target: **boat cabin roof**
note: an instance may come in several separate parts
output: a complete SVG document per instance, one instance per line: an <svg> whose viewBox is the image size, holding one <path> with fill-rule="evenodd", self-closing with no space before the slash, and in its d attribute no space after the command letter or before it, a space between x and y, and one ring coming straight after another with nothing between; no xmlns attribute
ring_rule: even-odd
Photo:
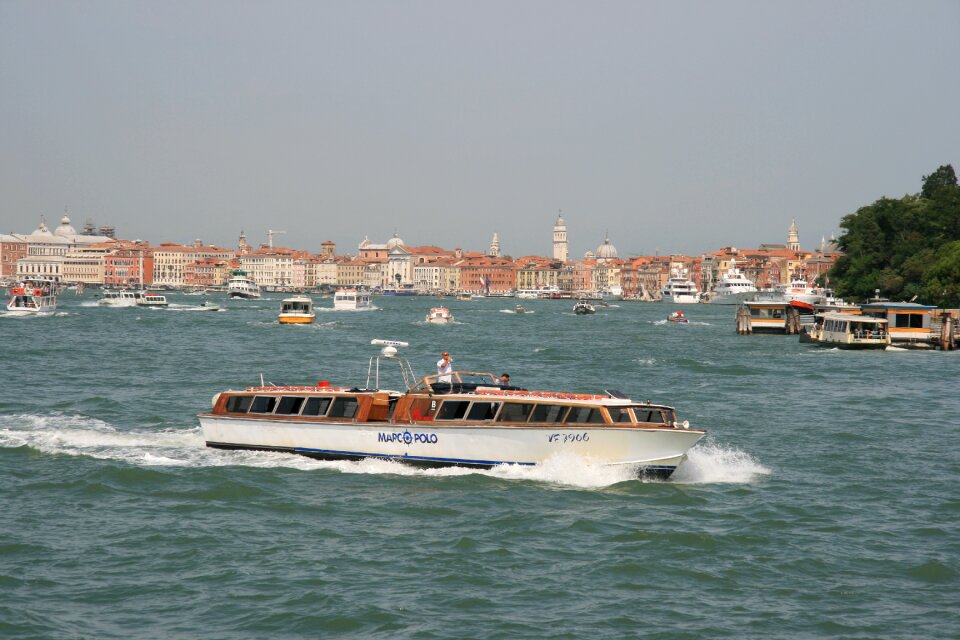
<svg viewBox="0 0 960 640"><path fill-rule="evenodd" d="M830 312L821 314L824 320L828 320L845 321L860 324L883 325L889 324L887 319L870 316L866 316L837 312Z"/></svg>
<svg viewBox="0 0 960 640"><path fill-rule="evenodd" d="M873 302L871 303L865 303L861 305L862 311L931 311L936 308L935 306L925 305L907 302Z"/></svg>

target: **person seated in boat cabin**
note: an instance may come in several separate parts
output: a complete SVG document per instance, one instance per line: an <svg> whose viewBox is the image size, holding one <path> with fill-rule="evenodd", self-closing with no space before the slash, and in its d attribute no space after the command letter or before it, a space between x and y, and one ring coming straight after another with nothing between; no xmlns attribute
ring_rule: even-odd
<svg viewBox="0 0 960 640"><path fill-rule="evenodd" d="M510 375L508 373L504 373L499 377L498 382L499 386L504 387L511 387L510 379Z"/></svg>
<svg viewBox="0 0 960 640"><path fill-rule="evenodd" d="M441 358L437 363L438 382L448 383L452 383L452 359L447 351L441 353Z"/></svg>

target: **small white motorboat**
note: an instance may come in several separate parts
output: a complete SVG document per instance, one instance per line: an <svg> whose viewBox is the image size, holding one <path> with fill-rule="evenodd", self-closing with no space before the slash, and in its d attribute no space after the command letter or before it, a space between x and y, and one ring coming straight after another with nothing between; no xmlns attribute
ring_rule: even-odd
<svg viewBox="0 0 960 640"><path fill-rule="evenodd" d="M454 316L447 307L435 307L430 309L425 318L425 322L433 324L445 324L454 322Z"/></svg>

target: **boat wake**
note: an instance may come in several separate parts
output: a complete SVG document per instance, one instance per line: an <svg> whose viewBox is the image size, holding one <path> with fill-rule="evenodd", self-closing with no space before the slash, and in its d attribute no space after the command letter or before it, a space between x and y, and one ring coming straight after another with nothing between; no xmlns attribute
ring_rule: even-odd
<svg viewBox="0 0 960 640"><path fill-rule="evenodd" d="M367 459L359 461L323 461L288 453L220 450L206 447L199 427L153 431L121 431L103 421L83 416L23 414L0 416L0 448L28 447L50 455L82 456L146 467L214 467L233 466L257 468L282 468L310 471L324 470L343 473L435 478L458 477L476 474L508 481L531 481L576 488L599 489L624 482L637 481L635 470L629 466L597 465L574 455L557 455L536 466L503 465L486 470L457 467L422 468L383 459ZM771 472L745 452L710 444L694 446L667 484L749 483Z"/></svg>
<svg viewBox="0 0 960 640"><path fill-rule="evenodd" d="M518 315L523 315L534 314L536 311L529 311L529 310L519 313L512 309L502 309L498 312L502 313Z"/></svg>
<svg viewBox="0 0 960 640"><path fill-rule="evenodd" d="M681 484L719 484L723 483L748 484L770 474L770 470L748 454L739 450L710 443L701 443L688 450L687 458L677 469L669 482Z"/></svg>

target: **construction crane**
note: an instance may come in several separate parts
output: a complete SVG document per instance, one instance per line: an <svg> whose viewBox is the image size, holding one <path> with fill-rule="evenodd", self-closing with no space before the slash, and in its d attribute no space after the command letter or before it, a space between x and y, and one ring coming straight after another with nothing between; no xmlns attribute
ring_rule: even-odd
<svg viewBox="0 0 960 640"><path fill-rule="evenodd" d="M276 234L284 234L288 232L282 231L268 230L267 234L268 236L268 247L272 249L273 247L273 236Z"/></svg>

